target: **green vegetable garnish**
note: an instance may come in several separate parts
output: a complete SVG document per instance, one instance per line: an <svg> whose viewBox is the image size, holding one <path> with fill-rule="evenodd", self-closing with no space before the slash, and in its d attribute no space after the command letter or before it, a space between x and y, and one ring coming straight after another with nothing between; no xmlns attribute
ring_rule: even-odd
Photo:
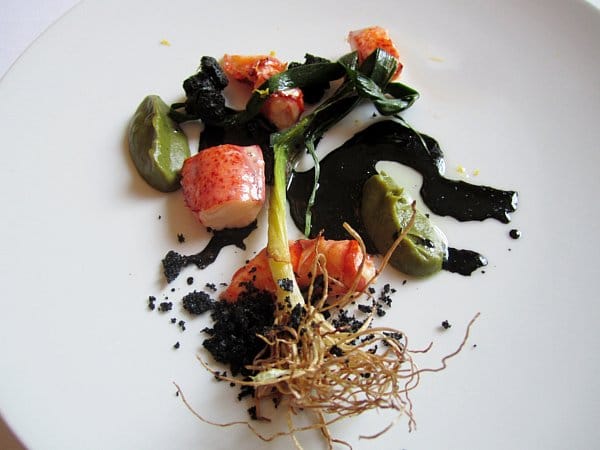
<svg viewBox="0 0 600 450"><path fill-rule="evenodd" d="M177 190L179 186L180 173L184 160L191 155L187 138L179 126L169 116L170 107L157 95L149 95L139 105L132 119L129 129L129 150L136 169L146 182L159 191L166 192Z"/></svg>
<svg viewBox="0 0 600 450"><path fill-rule="evenodd" d="M399 186L386 174L383 172L368 179L363 188L363 195L361 205L361 217L368 234L380 253L385 254L390 248L398 236L407 226L413 213L411 206L411 200ZM393 253L389 261L391 265L406 274L419 277L427 276L440 271L447 252L447 245L445 237L437 227L421 212L417 210L414 222L408 233Z"/></svg>
<svg viewBox="0 0 600 450"><path fill-rule="evenodd" d="M320 92L333 81L343 79L336 91L309 114L292 127L271 135L271 143L274 155L273 184L270 195L268 218L268 250L270 268L277 287L277 300L288 312L298 305L304 305L304 300L296 283L290 259L287 234L286 201L287 177L305 150L312 156L315 166L315 179L307 207L304 234L311 235L311 210L318 186L319 162L315 152L316 144L326 131L342 119L363 99L371 101L382 115L394 115L411 106L418 97L416 91L400 83L390 81L398 64L394 57L378 48L359 66L357 52L352 52L333 62L307 54L306 64L294 64L287 70L271 77L255 90L242 111L225 111L225 115L205 117L201 114L205 104L222 103L222 89L227 84L222 81L214 61L203 58L202 70L184 83L188 101L171 105L171 116L180 121L200 119L224 128L237 127L251 120L258 115L269 93L295 88L310 90L316 99ZM208 89L208 94L201 96L203 89ZM185 112L178 111L185 106Z"/></svg>
<svg viewBox="0 0 600 450"><path fill-rule="evenodd" d="M268 239L267 248L272 275L278 286L285 283L277 283L278 280L290 280L294 281L292 292L278 287L277 296L278 304L288 306L290 311L298 304L303 305L304 300L295 281L289 253L286 220L286 198L287 176L303 150L308 150L312 154L315 165L315 179L306 214L306 226L304 233L309 236L311 228L310 212L318 185L319 164L314 151L316 144L325 132L349 113L361 99L367 98L374 103L379 112L388 115L395 114L410 106L418 97L418 92L398 83L388 83L396 68L397 62L390 54L378 49L359 67L356 53L351 53L344 56L336 64L327 63L304 66L289 70L271 78L260 89L267 87L272 91L311 84L318 78L320 83L325 78L337 75L342 67L346 76L343 82L333 95L292 127L272 136L272 142L274 154L274 184L270 195L268 219ZM261 98L257 94L251 98L245 113L259 107ZM392 90L399 98L390 97L389 87L393 84Z"/></svg>

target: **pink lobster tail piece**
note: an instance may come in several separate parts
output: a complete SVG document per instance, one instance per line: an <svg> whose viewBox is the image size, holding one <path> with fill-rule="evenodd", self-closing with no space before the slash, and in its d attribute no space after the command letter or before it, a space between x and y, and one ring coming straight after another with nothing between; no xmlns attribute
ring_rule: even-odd
<svg viewBox="0 0 600 450"><path fill-rule="evenodd" d="M265 182L263 154L259 146L241 146L225 144L204 149L184 162L181 181L185 203L206 227L216 229L245 227L255 220L265 201Z"/></svg>

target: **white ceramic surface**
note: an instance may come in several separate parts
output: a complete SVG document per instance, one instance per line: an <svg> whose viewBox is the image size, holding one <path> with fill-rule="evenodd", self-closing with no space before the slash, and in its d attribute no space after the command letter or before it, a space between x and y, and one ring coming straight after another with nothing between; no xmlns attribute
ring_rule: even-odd
<svg viewBox="0 0 600 450"><path fill-rule="evenodd" d="M123 137L128 119L143 96L154 91L170 102L181 96L180 82L195 70L201 55L274 51L283 59L299 59L308 51L334 58L346 52L346 31L375 23L389 28L403 55L405 81L423 94L406 116L413 126L436 137L446 152L448 176L460 178L456 166L467 167L471 181L520 191L520 205L510 226L491 222L460 224L450 219L436 218L454 246L478 249L490 259L486 271L467 278L445 273L421 282L411 280L397 293L393 308L383 322L406 330L415 349L435 343L424 364L434 365L460 342L468 319L481 312L468 345L441 373L424 377L413 398L418 429L408 434L405 420L375 442L357 440L359 434L374 432L394 417L384 412L350 420L332 430L359 449L370 447L389 449L536 449L595 448L600 442L598 427L600 393L596 375L600 366L595 326L599 320L595 282L600 273L596 257L600 240L593 230L600 217L596 201L600 103L600 15L591 5L574 2L438 2L377 2L377 8L351 1L342 10L327 2L287 5L284 14L276 3L204 5L186 0L171 1L83 2L43 35L3 78L0 87L4 169L0 189L4 211L0 225L2 231L0 345L0 412L28 447L35 449L292 448L286 437L268 445L255 439L244 427L221 429L198 422L174 394L176 381L198 411L215 420L244 419L246 404L238 404L233 390L214 382L195 359L207 320L186 318L179 308L179 298L190 290L182 276L172 293L161 281L159 261L171 247L189 253L204 246L207 236L184 209L180 193L164 195L153 192L138 179L128 159ZM199 290L206 281L228 281L231 271L248 256L228 248L214 267L202 272L190 271ZM170 296L177 306L171 315L147 311L147 295ZM359 126L353 121L322 143L322 153L345 137L343 132ZM249 255L264 243L264 225L248 241ZM307 448L324 448L315 434L300 436ZM171 316L187 320L186 332L169 323ZM515 226L524 234L515 242L506 233ZM454 326L443 333L438 325L447 318ZM398 284L404 278L388 272L387 277ZM177 233L186 235L186 244L177 243Z"/></svg>

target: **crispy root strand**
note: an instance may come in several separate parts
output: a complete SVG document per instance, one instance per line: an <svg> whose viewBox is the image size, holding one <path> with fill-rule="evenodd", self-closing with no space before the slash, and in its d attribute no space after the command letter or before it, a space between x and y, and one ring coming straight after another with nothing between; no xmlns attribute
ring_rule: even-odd
<svg viewBox="0 0 600 450"><path fill-rule="evenodd" d="M342 308L367 291L355 292L367 257L365 245L359 235L346 224L345 228L360 244L362 259L357 275L347 292L336 299L327 298L327 283L340 283L327 275L325 255L319 253L316 243L313 273L323 273L324 293L319 298L304 302L298 327L276 326L259 336L266 346L247 368L256 374L246 381L221 375L198 356L203 367L218 378L240 386L253 386L257 415L262 418L260 403L266 400L285 401L287 408L287 430L268 435L261 434L249 421L236 421L220 424L206 419L194 411L183 395L179 386L175 385L184 403L193 414L205 423L222 427L244 425L263 441L268 442L282 436L289 436L297 450L303 450L296 434L310 430L320 431L330 450L335 442L351 449L351 445L332 436L328 428L338 421L375 409L396 411L398 415L391 423L375 434L358 436L362 439L375 439L388 431L405 415L408 419L409 432L416 427L410 394L419 384L422 374L441 371L447 367L447 361L463 350L471 328L479 313L469 322L463 340L456 350L442 358L440 367L420 369L413 359L413 355L430 351L432 343L425 350L408 351L408 339L402 331L387 327L371 327L372 313L358 330L336 327L323 316L326 311L333 308ZM411 219L384 257L381 264L367 286L371 285L385 268L393 252L414 224L416 209L413 201ZM315 420L308 426L295 426L292 415L300 411L315 414ZM308 290L310 300L313 296L314 287L311 283Z"/></svg>
<svg viewBox="0 0 600 450"><path fill-rule="evenodd" d="M292 430L278 432L270 435L264 435L257 431L249 421L235 421L223 423L214 422L207 419L200 415L190 404L185 397L181 388L177 383L173 382L177 390L179 396L184 404L191 413L201 421L212 426L223 427L228 427L238 425L244 425L249 429L260 439L265 442L270 442L280 437L289 436L295 433L312 430L316 428L321 428L320 423L302 427L297 427ZM334 421L330 421L321 425L324 427L331 425Z"/></svg>
<svg viewBox="0 0 600 450"><path fill-rule="evenodd" d="M386 433L388 431L394 426L396 425L398 421L402 418L402 414L399 414L394 421L393 421L380 431L372 435L359 435L359 439L366 439L368 440L375 439Z"/></svg>
<svg viewBox="0 0 600 450"><path fill-rule="evenodd" d="M441 361L441 366L433 369L429 368L425 369L420 369L420 373L433 372L438 372L445 369L447 366L447 361L461 352L465 345L467 341L472 327L474 323L480 315L479 311L469 322L466 329L465 334L461 343L457 349L453 352L445 356Z"/></svg>

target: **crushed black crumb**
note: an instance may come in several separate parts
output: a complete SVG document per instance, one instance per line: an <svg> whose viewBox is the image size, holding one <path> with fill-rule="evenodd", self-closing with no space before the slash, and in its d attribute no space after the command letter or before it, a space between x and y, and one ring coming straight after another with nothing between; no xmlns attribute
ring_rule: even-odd
<svg viewBox="0 0 600 450"><path fill-rule="evenodd" d="M322 298L325 285L325 282L323 274L318 274L314 279L313 283L313 287L312 296L309 300L313 305ZM308 294L308 288L302 292L304 293L306 298Z"/></svg>
<svg viewBox="0 0 600 450"><path fill-rule="evenodd" d="M216 371L218 372L215 372L214 377L217 381L222 381L222 377L227 377L227 373L226 371L220 372Z"/></svg>
<svg viewBox="0 0 600 450"><path fill-rule="evenodd" d="M256 406L253 406L247 409L249 415L252 420L257 420L257 415Z"/></svg>
<svg viewBox="0 0 600 450"><path fill-rule="evenodd" d="M176 342L173 347L173 348L178 349L180 348L180 343L178 342Z"/></svg>
<svg viewBox="0 0 600 450"><path fill-rule="evenodd" d="M159 311L162 312L166 312L172 310L172 306L173 306L172 302L161 302L158 308Z"/></svg>
<svg viewBox="0 0 600 450"><path fill-rule="evenodd" d="M302 305L301 304L297 304L293 309L290 315L288 326L294 329L298 329L299 326L303 316L304 316L306 312Z"/></svg>
<svg viewBox="0 0 600 450"><path fill-rule="evenodd" d="M368 305L361 304L357 306L358 310L364 313L369 314L371 313L373 309L372 306Z"/></svg>
<svg viewBox="0 0 600 450"><path fill-rule="evenodd" d="M205 286L206 289L213 292L216 292L217 288L215 284L213 283L206 283Z"/></svg>
<svg viewBox="0 0 600 450"><path fill-rule="evenodd" d="M178 321L177 320L174 316L173 318L170 319L172 320L170 320L172 324L174 324Z"/></svg>
<svg viewBox="0 0 600 450"><path fill-rule="evenodd" d="M402 340L403 336L404 335L400 332L384 332L384 335L393 339L399 342Z"/></svg>
<svg viewBox="0 0 600 450"><path fill-rule="evenodd" d="M182 300L184 309L191 314L198 315L202 314L211 309L214 308L215 302L207 293L203 292L194 291L184 296Z"/></svg>
<svg viewBox="0 0 600 450"><path fill-rule="evenodd" d="M178 322L178 326L182 329L180 330L185 331L186 329L185 325L185 321L181 320Z"/></svg>
<svg viewBox="0 0 600 450"><path fill-rule="evenodd" d="M361 338L361 342L363 342L363 343L371 340L374 339L375 335L373 334L368 334L370 335L366 335Z"/></svg>
<svg viewBox="0 0 600 450"><path fill-rule="evenodd" d="M186 278L188 279L186 280L188 285L192 285L194 281L194 278L190 276L191 277Z"/></svg>
<svg viewBox="0 0 600 450"><path fill-rule="evenodd" d="M209 329L208 333L210 337L203 341L203 345L212 355L218 361L229 365L233 375L240 373L244 375L249 374L245 366L250 364L259 351L264 348L264 343L256 334L266 334L273 325L275 301L271 293L258 290L251 285L246 285L246 290L236 303L216 302L210 316L214 323L213 328Z"/></svg>
<svg viewBox="0 0 600 450"><path fill-rule="evenodd" d="M364 322L357 319L353 316L350 316L347 310L341 310L336 317L332 320L332 324L339 329L349 329L354 332L358 331L362 326Z"/></svg>
<svg viewBox="0 0 600 450"><path fill-rule="evenodd" d="M187 265L187 257L176 252L171 250L166 255L162 262L163 266L163 270L165 277L169 283L177 278L177 277L184 266Z"/></svg>
<svg viewBox="0 0 600 450"><path fill-rule="evenodd" d="M342 349L336 345L333 345L329 350L329 352L333 355L337 357L343 356L344 353Z"/></svg>
<svg viewBox="0 0 600 450"><path fill-rule="evenodd" d="M240 401L244 398L248 396L253 396L255 391L255 387L251 386L244 385L240 387L240 391L237 397ZM250 379L245 377L244 381L249 381Z"/></svg>
<svg viewBox="0 0 600 450"><path fill-rule="evenodd" d="M292 292L293 288L293 280L292 280L288 278L282 278L284 279L279 279L277 282L279 287L287 292Z"/></svg>
<svg viewBox="0 0 600 450"><path fill-rule="evenodd" d="M447 329L448 329L452 326L451 325L448 321L449 320L443 320L441 324L442 328Z"/></svg>
<svg viewBox="0 0 600 450"><path fill-rule="evenodd" d="M178 233L180 234L177 234L177 238L179 243L184 243L185 241L185 237L182 233Z"/></svg>
<svg viewBox="0 0 600 450"><path fill-rule="evenodd" d="M384 304L389 307L392 303L392 299L390 295L396 292L397 291L388 284L385 284L382 289L379 296L378 301Z"/></svg>
<svg viewBox="0 0 600 450"><path fill-rule="evenodd" d="M155 305L156 297L152 296L149 296L148 299L148 307L150 310L154 310L156 306Z"/></svg>

